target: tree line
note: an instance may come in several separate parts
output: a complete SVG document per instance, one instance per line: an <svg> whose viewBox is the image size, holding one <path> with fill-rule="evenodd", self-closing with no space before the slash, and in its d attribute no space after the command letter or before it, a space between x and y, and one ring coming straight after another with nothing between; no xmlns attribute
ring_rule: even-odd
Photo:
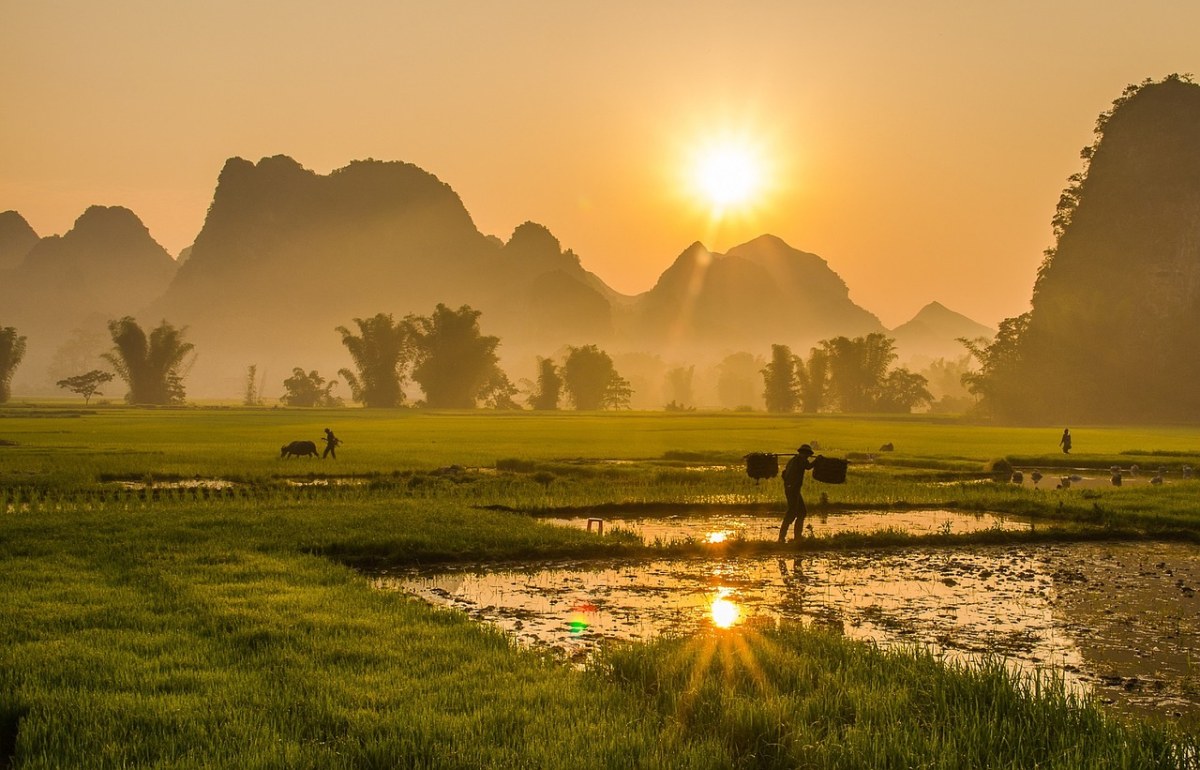
<svg viewBox="0 0 1200 770"><path fill-rule="evenodd" d="M771 360L762 371L764 379L764 397L768 412L784 412L909 413L915 407L932 405L933 397L929 391L927 378L903 368L890 368L896 359L894 340L881 333L872 333L863 337L851 338L841 336L821 341L818 347L812 348L807 359L794 355L787 345L773 345Z"/></svg>
<svg viewBox="0 0 1200 770"><path fill-rule="evenodd" d="M409 315L399 319L387 313L352 320L351 325L335 327L353 364L337 372L353 401L371 409L407 406L406 385L416 383L425 397L413 405L450 409L470 408L557 410L569 406L578 410L628 409L633 390L629 382L619 374L611 356L596 345L568 346L559 358L538 357L536 380L519 389L499 366L499 337L483 334L479 324L480 312L465 304L456 310L439 303L429 316ZM785 345L773 344L770 361L759 371L768 412L804 412L904 413L933 402L925 376L891 366L897 358L893 340L880 333L855 338L837 337L822 341L803 359ZM167 405L184 403L186 375L195 353L184 332L165 320L147 333L131 316L108 322L113 348L102 356L129 388L124 400L131 404ZM337 407L345 400L334 392L340 381L298 366L284 382L283 404L302 407ZM8 400L11 376L25 351L25 340L12 327L0 328L0 402ZM115 374L96 369L57 381L59 386L90 400ZM666 374L673 397L666 410L689 410L694 367L675 367ZM244 404L261 404L257 366L247 370Z"/></svg>

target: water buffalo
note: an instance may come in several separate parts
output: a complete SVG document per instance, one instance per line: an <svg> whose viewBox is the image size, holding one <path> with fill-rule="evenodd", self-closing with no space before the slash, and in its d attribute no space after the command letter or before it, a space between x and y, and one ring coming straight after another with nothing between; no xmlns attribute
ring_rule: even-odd
<svg viewBox="0 0 1200 770"><path fill-rule="evenodd" d="M293 441L281 448L281 458L286 458L290 456L302 457L305 456L319 457L315 443L311 441Z"/></svg>

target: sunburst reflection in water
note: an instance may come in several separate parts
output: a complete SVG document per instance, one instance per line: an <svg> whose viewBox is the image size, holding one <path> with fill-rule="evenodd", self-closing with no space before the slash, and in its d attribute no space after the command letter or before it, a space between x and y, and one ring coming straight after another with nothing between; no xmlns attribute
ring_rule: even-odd
<svg viewBox="0 0 1200 770"><path fill-rule="evenodd" d="M736 633L785 620L830 628L849 637L885 645L923 645L957 661L999 653L1018 671L1054 669L1077 687L1095 688L1104 699L1145 712L1177 714L1200 720L1195 661L1200 659L1200 552L1187 545L1163 543L1113 544L1073 544L850 552L729 559L680 559L594 565L546 564L526 571L413 573L375 579L378 588L404 590L440 605L463 609L473 618L495 624L521 642L555 649L572 661L581 661L607 639L644 640L659 634L702 632Z"/></svg>
<svg viewBox="0 0 1200 770"><path fill-rule="evenodd" d="M741 617L741 610L731 597L733 593L732 589L725 587L719 587L711 602L709 613L713 626L722 629L728 629L738 623Z"/></svg>

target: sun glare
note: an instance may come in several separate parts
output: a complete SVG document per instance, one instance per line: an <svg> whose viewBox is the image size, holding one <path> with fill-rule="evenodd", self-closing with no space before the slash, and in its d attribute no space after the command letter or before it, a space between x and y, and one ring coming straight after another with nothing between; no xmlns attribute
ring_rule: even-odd
<svg viewBox="0 0 1200 770"><path fill-rule="evenodd" d="M714 627L725 629L732 627L740 619L741 611L737 604L729 598L732 592L728 588L721 587L712 601L710 607L710 613Z"/></svg>
<svg viewBox="0 0 1200 770"><path fill-rule="evenodd" d="M762 190L765 180L764 163L759 153L747 142L726 139L712 142L697 151L692 162L692 184L695 194L707 203L714 213L719 215L727 210L754 205Z"/></svg>

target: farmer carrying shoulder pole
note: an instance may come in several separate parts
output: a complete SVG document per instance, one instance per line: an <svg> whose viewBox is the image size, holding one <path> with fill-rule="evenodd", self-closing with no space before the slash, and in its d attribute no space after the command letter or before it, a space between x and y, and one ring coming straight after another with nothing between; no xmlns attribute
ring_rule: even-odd
<svg viewBox="0 0 1200 770"><path fill-rule="evenodd" d="M810 445L804 444L797 449L797 454L788 461L782 473L785 494L787 501L787 509L779 531L778 542L785 542L788 528L794 521L794 540L799 541L806 513L806 507L801 493L801 489L806 471L815 468L815 462L810 459L814 453Z"/></svg>

